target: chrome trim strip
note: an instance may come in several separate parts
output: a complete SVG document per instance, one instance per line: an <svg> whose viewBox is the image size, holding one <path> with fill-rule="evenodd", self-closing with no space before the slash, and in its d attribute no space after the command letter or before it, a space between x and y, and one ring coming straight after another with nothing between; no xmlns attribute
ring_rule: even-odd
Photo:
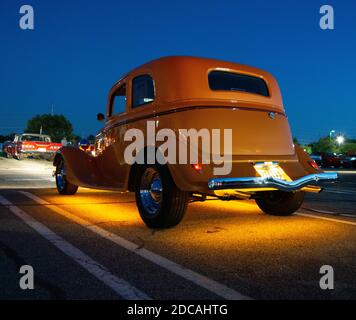
<svg viewBox="0 0 356 320"><path fill-rule="evenodd" d="M319 186L323 185L327 183L333 183L339 181L338 173L334 172L326 172L322 173L319 173L307 175L303 177L293 181L286 181L278 179L271 177L266 178L262 177L251 177L229 178L214 178L209 180L208 184L208 188L211 190L234 189L265 188L275 188L282 191L289 191L289 192L298 190L306 186Z"/></svg>
<svg viewBox="0 0 356 320"><path fill-rule="evenodd" d="M270 112L274 112L274 113L282 116L287 117L285 113L279 110L268 108L264 109L253 107L237 106L239 105L229 106L221 106L217 105L215 106L194 106L176 107L163 111L158 112L152 111L144 115L140 116L133 116L132 118L120 120L121 115L117 115L107 116L106 124L110 121L114 122L106 126L102 130L106 131L119 126L129 124L133 122L149 119L176 113L194 110L207 109L230 109L236 111L240 110L249 111L264 112L268 114ZM117 117L117 119L114 118Z"/></svg>

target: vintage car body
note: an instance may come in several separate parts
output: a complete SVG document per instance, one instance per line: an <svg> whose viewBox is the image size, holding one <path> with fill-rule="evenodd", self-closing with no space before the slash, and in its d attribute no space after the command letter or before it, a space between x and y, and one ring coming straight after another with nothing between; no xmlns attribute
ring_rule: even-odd
<svg viewBox="0 0 356 320"><path fill-rule="evenodd" d="M62 147L62 144L58 143L51 142L51 138L47 135L39 134L25 133L23 134L15 135L14 140L10 143L6 144L4 151L7 157L13 157L19 160L25 157L36 156L53 157L58 150Z"/></svg>
<svg viewBox="0 0 356 320"><path fill-rule="evenodd" d="M95 147L94 143L93 143L86 139L81 139L78 143L78 147L79 149L88 153L92 155L95 155L94 149L95 151Z"/></svg>
<svg viewBox="0 0 356 320"><path fill-rule="evenodd" d="M204 200L208 195L224 199L235 199L254 198L263 210L268 213L281 215L290 214L300 207L304 191L319 192L323 184L337 181L337 173L324 173L307 154L298 146L293 144L288 121L277 82L271 74L253 67L211 59L188 57L167 57L152 61L132 71L121 78L110 90L107 106L105 125L96 137L95 156L71 147L65 147L60 150L54 162L60 192L64 194L75 194L77 186L124 191L135 191L138 208L143 219L151 227L162 227L176 225L181 218L163 219L164 210L169 211L163 201L177 192L181 201L169 204L179 206L183 212L187 206L180 202L195 199ZM140 190L140 180L144 175L144 165L129 165L124 158L124 151L128 144L123 138L127 130L135 128L146 132L148 121L155 121L156 130L168 127L178 134L181 128L196 129L232 128L233 132L232 148L231 152L232 170L228 175L214 176L213 163L200 165L198 169L190 164L167 164L164 169L156 167L150 171L158 171L150 176L160 176L159 180L152 178L145 190ZM266 208L266 198L271 195L279 197L287 195L292 198L294 205L287 210L281 210L285 205L277 204L274 211ZM151 96L143 98L137 107L136 95L144 85L151 86ZM126 97L126 104L118 115L112 110L116 97ZM164 185L169 183L174 183L175 189L165 198ZM158 213L145 213L145 201L152 207L158 207ZM271 173L275 169L285 176L261 175L261 169ZM160 143L148 144L145 140L145 149L159 147ZM150 193L154 201L144 199L143 192ZM235 88L225 87L231 82L241 87ZM176 213L166 213L172 216L184 215ZM98 114L100 120L105 116ZM165 180L160 178L170 176Z"/></svg>

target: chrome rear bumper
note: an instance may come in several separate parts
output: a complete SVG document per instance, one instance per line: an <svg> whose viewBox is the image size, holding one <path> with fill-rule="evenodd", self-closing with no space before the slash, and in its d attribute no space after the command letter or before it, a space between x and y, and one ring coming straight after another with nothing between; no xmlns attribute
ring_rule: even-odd
<svg viewBox="0 0 356 320"><path fill-rule="evenodd" d="M309 186L322 186L329 183L333 183L338 181L338 174L335 172L326 172L322 173L319 173L307 175L303 177L293 181L286 181L278 179L271 177L266 178L262 177L252 177L230 178L214 178L209 180L208 185L209 190L237 189L260 189L271 188L287 192L296 191L304 187Z"/></svg>

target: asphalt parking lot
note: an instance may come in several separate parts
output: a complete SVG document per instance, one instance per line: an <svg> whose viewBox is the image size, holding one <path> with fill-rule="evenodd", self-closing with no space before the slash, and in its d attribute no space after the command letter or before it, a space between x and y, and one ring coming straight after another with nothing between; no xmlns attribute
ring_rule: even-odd
<svg viewBox="0 0 356 320"><path fill-rule="evenodd" d="M22 161L0 158L0 299L356 299L356 171L340 171L340 183L321 193L308 195L306 201L296 215L289 217L273 217L263 214L253 201L210 201L190 204L187 215L181 224L173 229L152 231L143 224L137 212L133 194L80 189L76 196L61 196L57 194L51 174L53 169L50 162L27 159ZM320 269L324 264L332 266L335 273L335 290L322 290L319 285ZM22 290L19 285L20 274L19 270L22 265L32 265L35 275L35 288L31 290Z"/></svg>

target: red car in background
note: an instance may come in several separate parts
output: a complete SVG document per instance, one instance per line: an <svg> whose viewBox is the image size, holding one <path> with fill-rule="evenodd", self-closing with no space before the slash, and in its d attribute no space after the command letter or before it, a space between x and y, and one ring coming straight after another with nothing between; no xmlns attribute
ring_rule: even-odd
<svg viewBox="0 0 356 320"><path fill-rule="evenodd" d="M326 167L343 168L351 168L352 164L351 157L343 154L329 153L321 153L321 159L322 157L321 163L322 167Z"/></svg>
<svg viewBox="0 0 356 320"><path fill-rule="evenodd" d="M51 158L55 155L56 151L62 147L62 143L56 143L51 141L51 139L48 135L25 133L26 134L15 135L14 141L4 144L4 152L7 157L13 157L19 160L25 157L34 156L42 156L47 158Z"/></svg>
<svg viewBox="0 0 356 320"><path fill-rule="evenodd" d="M321 162L322 167L331 167L338 168L342 165L341 164L339 157L335 154L330 152L324 152L320 154L322 159Z"/></svg>

